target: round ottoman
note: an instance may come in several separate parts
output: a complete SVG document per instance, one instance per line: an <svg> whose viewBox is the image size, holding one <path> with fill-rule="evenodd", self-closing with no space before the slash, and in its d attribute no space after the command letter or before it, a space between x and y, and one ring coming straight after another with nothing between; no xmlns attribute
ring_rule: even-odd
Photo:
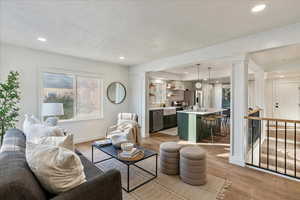
<svg viewBox="0 0 300 200"><path fill-rule="evenodd" d="M180 176L183 182L187 183L188 184L197 186L198 185L202 185L206 183L206 151L200 147L185 147L180 150Z"/></svg>
<svg viewBox="0 0 300 200"><path fill-rule="evenodd" d="M160 169L162 173L170 175L175 175L179 174L179 153L181 146L175 142L165 142L160 145Z"/></svg>

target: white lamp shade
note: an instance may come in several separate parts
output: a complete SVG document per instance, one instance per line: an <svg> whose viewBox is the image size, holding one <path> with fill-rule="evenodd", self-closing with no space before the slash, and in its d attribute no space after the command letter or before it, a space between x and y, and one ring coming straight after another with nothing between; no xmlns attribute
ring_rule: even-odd
<svg viewBox="0 0 300 200"><path fill-rule="evenodd" d="M55 116L64 115L64 113L63 104L61 103L43 103L42 108L42 116Z"/></svg>

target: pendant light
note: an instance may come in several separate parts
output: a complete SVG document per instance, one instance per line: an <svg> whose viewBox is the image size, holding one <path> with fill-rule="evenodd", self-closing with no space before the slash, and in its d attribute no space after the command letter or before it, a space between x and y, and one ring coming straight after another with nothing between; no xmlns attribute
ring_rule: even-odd
<svg viewBox="0 0 300 200"><path fill-rule="evenodd" d="M211 80L210 81L211 77L211 71L212 67L208 67L208 86L210 84Z"/></svg>
<svg viewBox="0 0 300 200"><path fill-rule="evenodd" d="M196 89L201 89L202 87L202 83L200 81L200 64L197 64L197 70L198 76L198 80L195 84Z"/></svg>

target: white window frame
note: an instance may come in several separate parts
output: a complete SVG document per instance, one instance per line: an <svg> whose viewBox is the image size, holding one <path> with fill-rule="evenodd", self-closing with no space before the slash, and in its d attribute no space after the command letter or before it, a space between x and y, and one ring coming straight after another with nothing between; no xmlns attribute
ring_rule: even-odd
<svg viewBox="0 0 300 200"><path fill-rule="evenodd" d="M80 121L95 120L99 120L104 119L104 111L103 113L104 105L104 85L103 76L99 74L94 74L85 72L69 70L65 70L57 68L50 68L52 69L46 68L42 68L39 72L38 79L39 85L38 83L39 88L38 103L39 101L38 109L41 121L43 118L41 114L43 101L43 91L44 87L43 78L43 74L46 73L62 74L70 76L74 77L73 78L74 102L74 117L73 119L63 120L59 120L59 122L73 122ZM98 79L100 85L99 89L100 99L100 114L99 116L95 116L84 118L78 118L77 115L77 103L78 99L77 94L77 77L90 78L94 79Z"/></svg>

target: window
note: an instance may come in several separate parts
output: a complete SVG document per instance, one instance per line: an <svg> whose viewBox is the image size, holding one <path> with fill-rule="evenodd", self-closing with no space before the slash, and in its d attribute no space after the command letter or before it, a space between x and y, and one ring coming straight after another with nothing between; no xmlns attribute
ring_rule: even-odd
<svg viewBox="0 0 300 200"><path fill-rule="evenodd" d="M86 119L87 118L96 118L101 115L100 110L100 95L101 97L99 86L100 85L99 80L99 79L94 78L82 77L77 76L77 117L80 118Z"/></svg>
<svg viewBox="0 0 300 200"><path fill-rule="evenodd" d="M42 90L42 103L62 103L64 110L64 116L57 116L62 120L79 120L94 119L98 119L102 117L102 82L99 78L92 76L85 76L69 73L62 73L42 72L42 81L43 85Z"/></svg>

